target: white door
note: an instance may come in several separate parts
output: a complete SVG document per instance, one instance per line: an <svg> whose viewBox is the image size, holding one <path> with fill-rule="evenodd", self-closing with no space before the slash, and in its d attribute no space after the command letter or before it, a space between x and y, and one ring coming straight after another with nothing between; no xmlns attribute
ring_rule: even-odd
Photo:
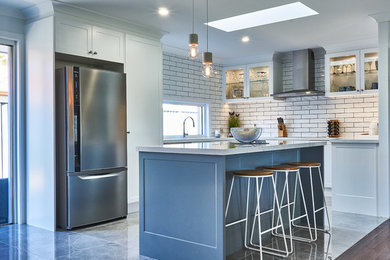
<svg viewBox="0 0 390 260"><path fill-rule="evenodd" d="M136 37L128 36L126 43L126 66L127 88L127 129L130 133L128 135L128 199L129 203L138 201L139 197L139 174L137 146L162 144L162 51L161 44L156 41L151 41Z"/></svg>
<svg viewBox="0 0 390 260"><path fill-rule="evenodd" d="M94 58L95 58L117 62L124 62L124 33L119 32L95 26L93 28L93 46Z"/></svg>
<svg viewBox="0 0 390 260"><path fill-rule="evenodd" d="M56 28L55 37L56 39L55 44L56 44L55 48L56 52L64 53L68 54L81 56L86 57L92 57L92 26L75 20L68 20L57 18L56 21Z"/></svg>

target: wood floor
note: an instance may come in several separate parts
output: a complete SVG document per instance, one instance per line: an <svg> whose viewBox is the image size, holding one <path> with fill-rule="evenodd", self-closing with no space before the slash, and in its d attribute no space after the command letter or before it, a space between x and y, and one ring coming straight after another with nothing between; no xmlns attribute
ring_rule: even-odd
<svg viewBox="0 0 390 260"><path fill-rule="evenodd" d="M387 220L367 235L348 250L338 257L336 260L390 260L390 219Z"/></svg>

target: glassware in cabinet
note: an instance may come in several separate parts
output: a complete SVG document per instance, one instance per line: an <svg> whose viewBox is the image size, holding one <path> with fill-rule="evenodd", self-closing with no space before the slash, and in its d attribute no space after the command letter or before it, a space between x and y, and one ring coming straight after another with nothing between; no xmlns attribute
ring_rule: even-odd
<svg viewBox="0 0 390 260"><path fill-rule="evenodd" d="M269 66L260 66L256 67L249 67L249 97L268 97L270 93L269 92L270 75Z"/></svg>
<svg viewBox="0 0 390 260"><path fill-rule="evenodd" d="M242 68L238 68L240 69L236 69L226 70L225 75L226 99L240 99L244 98L244 69Z"/></svg>
<svg viewBox="0 0 390 260"><path fill-rule="evenodd" d="M345 56L331 57L329 61L330 85L330 92L343 92L356 91L357 87L356 83L357 83L356 69L357 55L347 55Z"/></svg>

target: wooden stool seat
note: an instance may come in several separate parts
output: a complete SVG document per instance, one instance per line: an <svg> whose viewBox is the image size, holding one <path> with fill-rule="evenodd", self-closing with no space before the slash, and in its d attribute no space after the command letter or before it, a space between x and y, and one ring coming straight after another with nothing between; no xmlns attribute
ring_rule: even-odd
<svg viewBox="0 0 390 260"><path fill-rule="evenodd" d="M290 163L287 164L300 167L320 167L321 165L321 163L313 162L294 162Z"/></svg>
<svg viewBox="0 0 390 260"><path fill-rule="evenodd" d="M281 171L294 171L299 170L299 167L298 166L288 165L276 165L272 166L269 166L261 167L266 170Z"/></svg>
<svg viewBox="0 0 390 260"><path fill-rule="evenodd" d="M253 170L244 170L234 171L233 173L234 175L243 176L251 177L264 176L268 176L273 174L273 171L260 169L257 169Z"/></svg>

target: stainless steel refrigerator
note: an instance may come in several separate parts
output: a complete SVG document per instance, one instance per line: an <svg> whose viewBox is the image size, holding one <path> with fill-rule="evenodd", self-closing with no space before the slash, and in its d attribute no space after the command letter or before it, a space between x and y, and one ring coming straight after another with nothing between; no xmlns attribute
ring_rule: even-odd
<svg viewBox="0 0 390 260"><path fill-rule="evenodd" d="M68 66L56 70L56 178L57 226L68 229L123 217L127 215L126 121L126 94L125 75L120 73L74 66Z"/></svg>

